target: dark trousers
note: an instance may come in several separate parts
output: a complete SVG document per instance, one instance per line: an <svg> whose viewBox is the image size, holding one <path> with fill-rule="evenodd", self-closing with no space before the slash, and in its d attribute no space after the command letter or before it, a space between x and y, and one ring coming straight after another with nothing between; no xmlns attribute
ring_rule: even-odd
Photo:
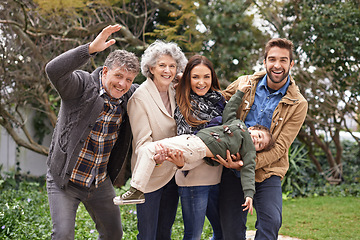
<svg viewBox="0 0 360 240"><path fill-rule="evenodd" d="M50 210L53 226L52 239L74 239L76 212L81 201L92 218L96 225L96 228L99 233L98 239L110 240L111 239L117 240L122 238L122 229L120 211L118 206L114 205L113 200L115 196L115 191L109 178L96 189L94 184L89 188L82 187L70 182L65 190L59 188L54 182L51 175L48 172L47 177L47 188Z"/></svg>
<svg viewBox="0 0 360 240"><path fill-rule="evenodd" d="M163 187L153 192L149 193L145 193L145 203L136 205L137 210L138 228L139 234L138 232L137 239L140 240L171 240L171 232L172 226L175 220L178 204L179 197L178 194L178 189L173 176L172 180Z"/></svg>
<svg viewBox="0 0 360 240"><path fill-rule="evenodd" d="M229 169L224 168L220 185L220 197L219 201L220 209L220 218L223 234L225 240L246 240L246 229L247 211L243 212L243 208L241 205L244 201L244 196L240 179ZM255 238L257 240L261 240L265 239L276 240L282 221L282 200L281 179L277 176L272 176L260 183L256 183L256 192L254 196L254 206L256 210L257 218L256 224L255 226L257 230Z"/></svg>

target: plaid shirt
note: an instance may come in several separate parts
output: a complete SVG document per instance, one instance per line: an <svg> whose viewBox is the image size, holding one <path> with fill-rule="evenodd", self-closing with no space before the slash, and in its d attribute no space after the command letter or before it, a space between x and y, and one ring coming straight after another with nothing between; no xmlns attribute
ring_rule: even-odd
<svg viewBox="0 0 360 240"><path fill-rule="evenodd" d="M118 132L122 119L122 110L120 106L121 100L119 99L110 98L103 87L102 85L100 91L100 96L104 98L104 107L88 137L85 142L83 147L79 154L79 156L71 175L70 180L71 181L81 186L90 187L94 179L96 187L107 178L107 165L111 151L118 137Z"/></svg>

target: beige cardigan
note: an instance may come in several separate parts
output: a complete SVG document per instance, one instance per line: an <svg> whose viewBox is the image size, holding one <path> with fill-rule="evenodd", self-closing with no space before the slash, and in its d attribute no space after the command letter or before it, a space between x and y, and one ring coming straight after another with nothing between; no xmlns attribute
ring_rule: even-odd
<svg viewBox="0 0 360 240"><path fill-rule="evenodd" d="M173 115L175 107L175 93L172 85L169 86L169 92L172 114L170 115L167 111L163 103L155 84L152 79L147 79L135 92L130 99L127 106L130 123L133 136L133 140L132 144L133 148L133 152L131 162L131 169L133 170L137 160L137 151L140 147L145 145L150 142L160 140L164 138L176 136L176 124ZM172 163L165 161L161 166L155 167L145 191L147 193L155 191L167 184L173 177L177 169L177 167Z"/></svg>

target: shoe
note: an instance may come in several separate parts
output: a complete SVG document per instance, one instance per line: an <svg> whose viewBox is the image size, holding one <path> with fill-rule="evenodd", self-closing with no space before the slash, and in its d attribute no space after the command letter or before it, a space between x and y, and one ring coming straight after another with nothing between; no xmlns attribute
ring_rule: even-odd
<svg viewBox="0 0 360 240"><path fill-rule="evenodd" d="M136 204L140 204L145 202L145 200L144 193L132 187L130 187L130 189L121 196L118 196L113 199L114 204L117 205L121 205Z"/></svg>

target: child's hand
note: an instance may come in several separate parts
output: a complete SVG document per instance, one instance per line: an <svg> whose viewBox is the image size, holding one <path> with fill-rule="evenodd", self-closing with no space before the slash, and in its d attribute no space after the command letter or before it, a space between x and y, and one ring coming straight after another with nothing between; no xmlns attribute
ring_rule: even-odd
<svg viewBox="0 0 360 240"><path fill-rule="evenodd" d="M244 211L248 210L252 216L253 214L253 199L249 197L246 197L245 199L245 203L241 205L243 206L244 206L243 212Z"/></svg>
<svg viewBox="0 0 360 240"><path fill-rule="evenodd" d="M247 92L245 91L251 87L250 79L249 81L248 77L242 77L244 76L238 78L239 81L240 79L238 86L238 90L242 91L243 92Z"/></svg>

